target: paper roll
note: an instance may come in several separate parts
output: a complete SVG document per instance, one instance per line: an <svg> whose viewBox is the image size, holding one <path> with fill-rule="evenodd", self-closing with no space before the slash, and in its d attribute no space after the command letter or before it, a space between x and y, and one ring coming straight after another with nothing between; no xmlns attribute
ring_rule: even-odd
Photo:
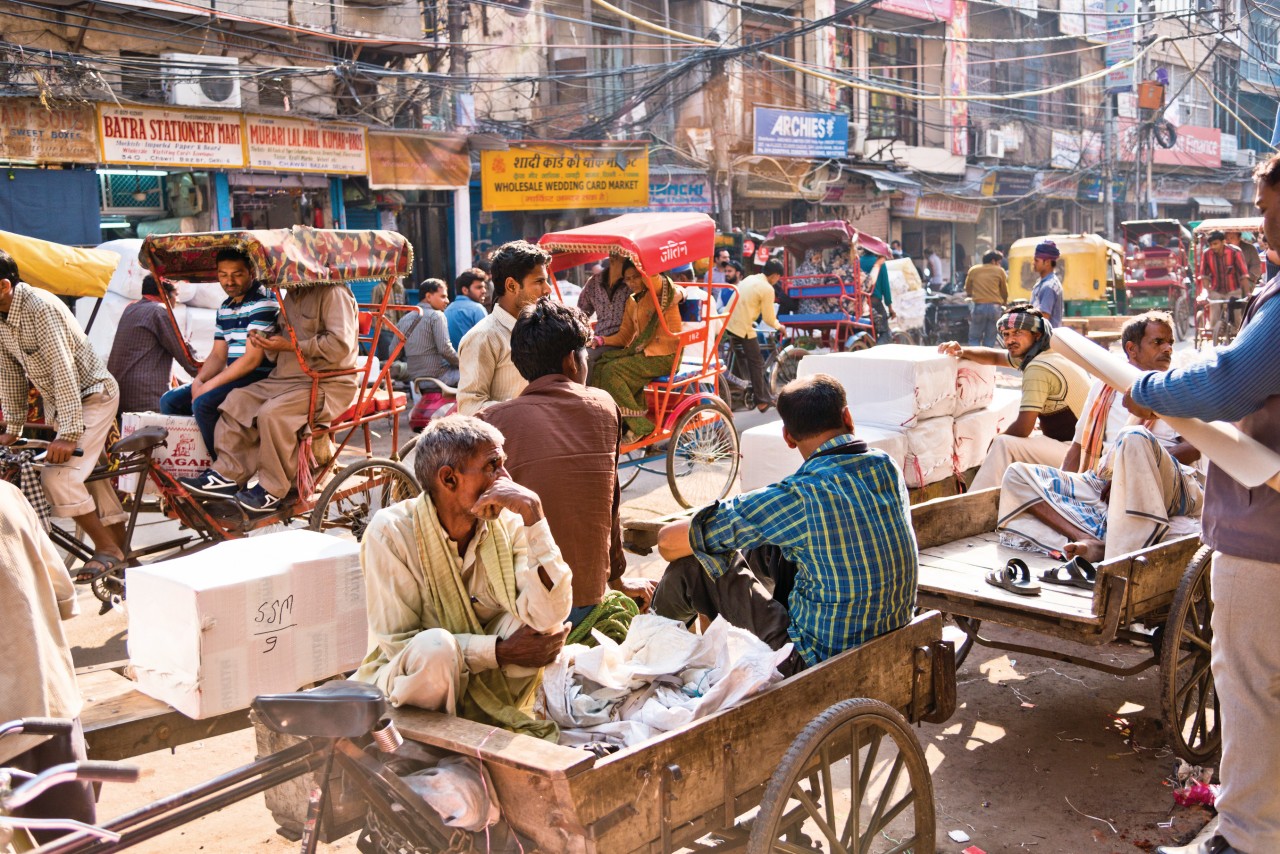
<svg viewBox="0 0 1280 854"><path fill-rule="evenodd" d="M1217 421L1206 422L1195 419L1162 416L1166 422L1216 466L1239 483L1249 488L1267 485L1280 492L1280 454L1266 447L1231 424ZM1050 348L1121 392L1128 392L1140 374L1140 370L1069 328L1061 327L1053 330Z"/></svg>

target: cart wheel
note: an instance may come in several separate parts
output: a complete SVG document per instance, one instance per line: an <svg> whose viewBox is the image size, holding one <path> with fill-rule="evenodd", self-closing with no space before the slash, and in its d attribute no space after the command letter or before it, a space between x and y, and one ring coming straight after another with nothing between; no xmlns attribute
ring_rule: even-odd
<svg viewBox="0 0 1280 854"><path fill-rule="evenodd" d="M1172 604L1162 639L1160 658L1163 715L1170 732L1175 753L1192 764L1205 764L1213 760L1221 748L1220 712L1210 664L1212 633L1211 621L1213 609L1210 584L1211 548L1203 545L1192 557L1183 575Z"/></svg>
<svg viewBox="0 0 1280 854"><path fill-rule="evenodd" d="M619 466L618 471L619 488L624 491L634 482L641 470L641 466L637 464L628 466ZM647 454L646 449L641 449L622 454L620 458L620 462L630 461L643 459Z"/></svg>
<svg viewBox="0 0 1280 854"><path fill-rule="evenodd" d="M739 438L729 409L719 400L712 399L700 402L681 415L677 421L667 451L667 478L673 495L681 506L687 508L704 506L722 498L732 489L739 466Z"/></svg>
<svg viewBox="0 0 1280 854"><path fill-rule="evenodd" d="M769 780L748 841L748 854L782 851L858 852L864 854L911 851L922 854L935 852L935 820L932 783L925 756L907 721L889 705L873 699L850 699L831 706L803 730Z"/></svg>
<svg viewBox="0 0 1280 854"><path fill-rule="evenodd" d="M1192 334L1193 315L1190 305L1190 300L1184 292L1174 302L1172 314L1174 322L1174 332L1177 341L1187 340Z"/></svg>
<svg viewBox="0 0 1280 854"><path fill-rule="evenodd" d="M359 542L373 516L377 511L400 501L417 496L421 492L418 484L407 468L401 464L384 459L365 459L345 467L327 485L310 514L308 528L313 531L337 534L344 530Z"/></svg>

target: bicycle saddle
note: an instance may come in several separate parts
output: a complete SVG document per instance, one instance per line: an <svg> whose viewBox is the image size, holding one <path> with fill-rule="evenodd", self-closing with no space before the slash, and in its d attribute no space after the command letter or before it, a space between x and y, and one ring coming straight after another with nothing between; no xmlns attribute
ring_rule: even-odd
<svg viewBox="0 0 1280 854"><path fill-rule="evenodd" d="M166 428L158 425L150 425L142 428L114 443L108 451L112 454L127 455L147 450L163 443L167 438L168 432Z"/></svg>
<svg viewBox="0 0 1280 854"><path fill-rule="evenodd" d="M264 725L276 732L303 737L342 738L354 738L368 734L380 718L385 714L387 703L380 689L371 684L346 680L328 682L310 691L259 696L252 702L252 709Z"/></svg>

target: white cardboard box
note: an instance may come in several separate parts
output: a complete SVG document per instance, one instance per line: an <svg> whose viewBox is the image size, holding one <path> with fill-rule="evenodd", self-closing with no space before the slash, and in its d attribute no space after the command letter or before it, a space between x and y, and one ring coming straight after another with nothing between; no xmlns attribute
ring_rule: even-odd
<svg viewBox="0 0 1280 854"><path fill-rule="evenodd" d="M121 439L144 427L158 425L168 429L168 436L164 445L158 446L153 452L153 460L175 477L195 477L212 465L212 460L197 426L193 416L165 415L153 412L126 412L121 415ZM119 477L119 489L129 493L135 488L137 475L131 474ZM149 483L147 493L155 493L154 484Z"/></svg>
<svg viewBox="0 0 1280 854"><path fill-rule="evenodd" d="M170 704L189 717L200 719L244 708L259 694L292 691L317 680L354 669L366 655L368 642L363 578L358 543L311 531L291 530L221 543L191 555L126 570L129 595L128 649L140 692Z"/></svg>

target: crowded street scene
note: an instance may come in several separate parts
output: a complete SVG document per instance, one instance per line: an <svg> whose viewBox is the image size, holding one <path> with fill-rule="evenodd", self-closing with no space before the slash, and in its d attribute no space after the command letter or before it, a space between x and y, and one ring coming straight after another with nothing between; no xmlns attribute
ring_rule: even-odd
<svg viewBox="0 0 1280 854"><path fill-rule="evenodd" d="M0 1L0 603L0 852L666 853L703 851L958 854L1280 854L1280 649L1268 628L1280 598L1280 2L879 0L799 4L710 0L273 0L228 5L167 0Z"/></svg>

